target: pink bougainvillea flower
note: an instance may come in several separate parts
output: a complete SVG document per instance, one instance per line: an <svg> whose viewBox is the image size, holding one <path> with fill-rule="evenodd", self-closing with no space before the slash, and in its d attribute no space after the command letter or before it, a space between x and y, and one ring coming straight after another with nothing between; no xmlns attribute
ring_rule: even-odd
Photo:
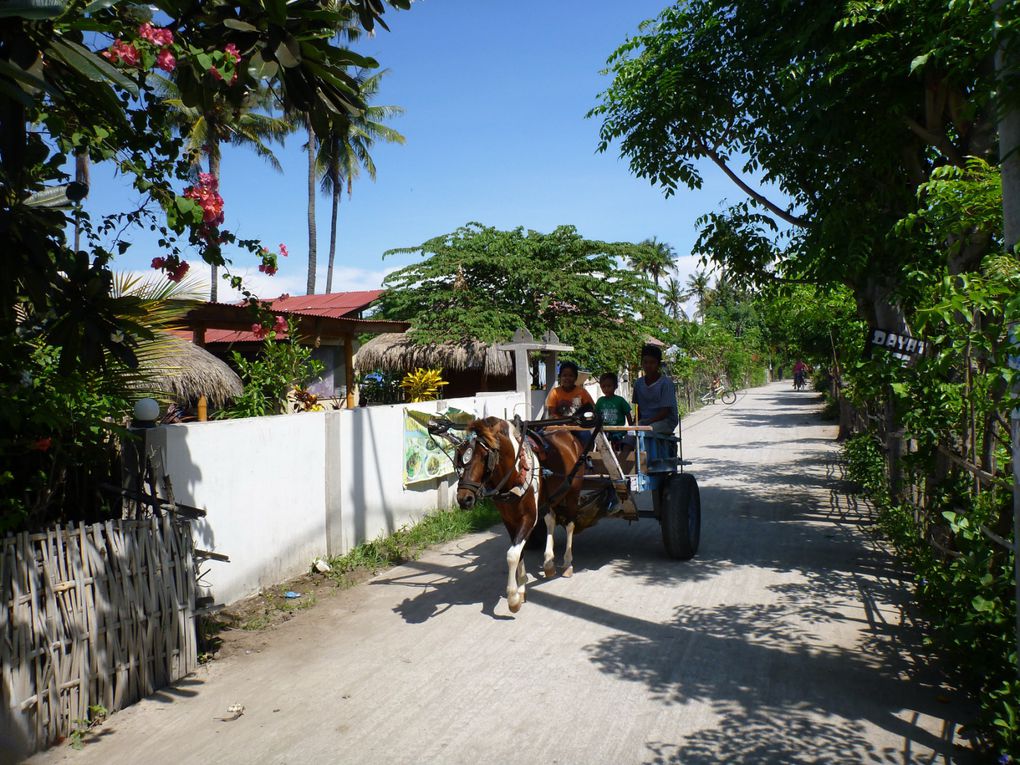
<svg viewBox="0 0 1020 765"><path fill-rule="evenodd" d="M278 269L276 266L270 263L271 264L260 264L258 268L259 271L269 276L273 276L277 273Z"/></svg>
<svg viewBox="0 0 1020 765"><path fill-rule="evenodd" d="M281 254L286 258L289 254L287 248L282 242L279 246L279 250Z"/></svg>
<svg viewBox="0 0 1020 765"><path fill-rule="evenodd" d="M154 269L162 269L167 261L161 257L156 257L152 259L151 266Z"/></svg>
<svg viewBox="0 0 1020 765"><path fill-rule="evenodd" d="M218 186L218 182L215 176L210 173L198 173L198 182L200 186L208 187L213 190L217 190Z"/></svg>
<svg viewBox="0 0 1020 765"><path fill-rule="evenodd" d="M277 315L274 322L274 330L279 333L287 330L287 321L283 316Z"/></svg>
<svg viewBox="0 0 1020 765"><path fill-rule="evenodd" d="M155 45L162 47L172 45L174 40L172 31L164 28L157 28L153 30L152 41Z"/></svg>
<svg viewBox="0 0 1020 765"><path fill-rule="evenodd" d="M224 52L228 58L232 59L236 63L240 62L241 58L239 50L234 43L228 43L224 48Z"/></svg>
<svg viewBox="0 0 1020 765"><path fill-rule="evenodd" d="M122 44L119 54L122 61L129 66L137 66L140 60L140 55L138 50L131 44Z"/></svg>
<svg viewBox="0 0 1020 765"><path fill-rule="evenodd" d="M35 451L46 452L51 448L53 439L50 437L44 437L36 440L31 444L30 449Z"/></svg>
<svg viewBox="0 0 1020 765"><path fill-rule="evenodd" d="M268 332L264 326L258 323L252 324L251 330L255 337L260 340L265 338Z"/></svg>
<svg viewBox="0 0 1020 765"><path fill-rule="evenodd" d="M176 66L176 61L172 53L168 50L161 50L156 57L156 63L159 68L167 72L173 72Z"/></svg>
<svg viewBox="0 0 1020 765"><path fill-rule="evenodd" d="M118 39L111 46L111 47L102 53L103 57L114 63L123 63L129 66L137 66L140 60L140 55L137 49L131 44Z"/></svg>
<svg viewBox="0 0 1020 765"><path fill-rule="evenodd" d="M173 270L168 273L168 278L174 282L180 282L185 276L191 267L188 262L184 261L179 264Z"/></svg>

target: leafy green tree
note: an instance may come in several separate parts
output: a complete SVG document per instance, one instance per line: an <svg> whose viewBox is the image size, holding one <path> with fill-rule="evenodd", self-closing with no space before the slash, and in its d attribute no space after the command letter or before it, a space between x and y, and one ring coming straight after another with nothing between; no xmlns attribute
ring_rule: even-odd
<svg viewBox="0 0 1020 765"><path fill-rule="evenodd" d="M369 31L379 25L385 8L409 8L410 0L334 3L234 0L221 3L157 1L151 5L13 2L0 7L0 228L4 233L4 278L0 280L0 388L11 393L0 410L0 515L21 513L35 519L80 517L83 496L96 497L97 474L84 469L74 477L74 491L51 490L70 480L66 465L87 464L93 429L127 416L131 401L104 377L135 369L153 332L145 323L142 299L116 292L110 259L128 249L135 226L155 229L162 252L152 265L176 282L187 272L186 248L194 247L206 263L226 267L225 247L254 254L266 270L275 270L275 257L254 240L243 240L220 226L224 203L211 183L195 180L185 141L174 128L174 110L153 74L155 67L170 75L182 106L207 115L211 98L240 114L259 89L270 89L282 110L306 112L317 135L324 135L365 106L351 71L377 65L336 41L334 31L345 22ZM130 180L142 199L142 206L93 220L78 204L87 194L87 165L106 162ZM81 427L77 412L90 412L88 424ZM73 180L66 170L72 156L77 170ZM231 275L231 285L244 288L240 278ZM58 464L56 454L75 455ZM255 305L258 298L248 290L244 294Z"/></svg>
<svg viewBox="0 0 1020 765"><path fill-rule="evenodd" d="M321 189L331 194L331 216L326 288L327 293L331 292L337 235L337 225L341 196L345 186L349 198L352 194L354 182L363 169L372 181L376 180L376 166L369 152L377 140L402 144L406 141L404 136L383 123L388 119L403 113L402 107L377 105L370 103L378 92L381 79L390 70L384 70L371 75L359 74L360 92L367 105L359 115L352 116L345 135L334 131L319 146L318 169L322 176Z"/></svg>
<svg viewBox="0 0 1020 765"><path fill-rule="evenodd" d="M906 272L922 255L911 242L888 237L894 223L914 208L914 192L937 164L961 164L967 155L989 156L994 147L990 65L997 43L990 2L946 5L935 1L858 2L847 6L816 1L793 6L777 1L690 0L667 9L610 57L613 82L590 115L602 118L602 151L617 140L633 171L672 194L678 186L701 187L698 160L710 159L748 195L748 200L708 220L727 231L710 253L738 276L759 280L778 277L849 285L866 319L893 330L905 326L904 307L895 291ZM975 267L984 251L979 246L944 261L957 272ZM748 177L759 173L790 200L785 205L752 186ZM766 231L781 228L789 236L783 247L768 246Z"/></svg>
<svg viewBox="0 0 1020 765"><path fill-rule="evenodd" d="M296 341L297 324L291 317L287 323L287 339L281 339L276 330L269 331L257 356L253 359L247 359L235 351L232 355L233 364L238 370L244 384L244 389L241 395L219 414L223 418L237 418L276 415L286 412L288 397L294 390L318 379L323 370L323 364L312 357L312 346Z"/></svg>
<svg viewBox="0 0 1020 765"><path fill-rule="evenodd" d="M520 228L504 231L471 222L456 231L435 237L415 247L392 250L386 254L407 253L423 255L425 259L388 275L381 304L384 317L411 321L413 336L420 342L456 342L473 339L490 342L508 341L516 329L526 327L536 338L551 329L565 342L575 346L574 358L592 370L616 369L635 360L646 335L665 337L672 325L654 295L654 285L642 274L619 266L619 260L629 262L644 246L625 242L611 243L585 239L572 226L561 226L547 234Z"/></svg>

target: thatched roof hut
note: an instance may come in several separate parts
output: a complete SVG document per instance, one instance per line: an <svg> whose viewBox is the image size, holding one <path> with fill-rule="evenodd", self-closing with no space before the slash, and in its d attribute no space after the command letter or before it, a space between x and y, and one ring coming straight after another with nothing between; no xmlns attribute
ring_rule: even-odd
<svg viewBox="0 0 1020 765"><path fill-rule="evenodd" d="M357 371L362 374L376 369L393 372L405 372L419 368L436 368L457 372L474 370L487 377L505 377L513 374L513 364L511 356L508 352L497 350L494 345L476 341L468 341L460 343L417 344L406 333L386 333L375 337L360 348L357 353L355 363Z"/></svg>
<svg viewBox="0 0 1020 765"><path fill-rule="evenodd" d="M169 336L160 340L166 344L166 349L161 348L158 356L141 359L140 367L147 379L158 389L170 394L180 403L196 402L203 394L211 407L221 407L242 393L243 385L237 374L225 363L201 347L177 337Z"/></svg>

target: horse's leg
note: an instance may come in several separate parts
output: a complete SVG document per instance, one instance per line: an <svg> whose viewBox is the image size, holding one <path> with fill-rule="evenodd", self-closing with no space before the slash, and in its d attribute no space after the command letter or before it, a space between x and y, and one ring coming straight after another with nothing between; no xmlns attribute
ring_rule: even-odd
<svg viewBox="0 0 1020 765"><path fill-rule="evenodd" d="M524 545L523 540L511 545L507 553L508 576L507 587L507 598L510 611L516 613L522 605L524 589L518 582L518 571L522 564L521 558Z"/></svg>
<svg viewBox="0 0 1020 765"><path fill-rule="evenodd" d="M566 547L563 560L564 570L562 574L563 577L570 577L573 575L572 558L572 542L575 524L572 520L566 526L566 531L567 535L566 542Z"/></svg>
<svg viewBox="0 0 1020 765"><path fill-rule="evenodd" d="M544 516L547 529L547 540L544 554L543 567L543 571L546 578L551 578L555 576L556 570L554 559L554 533L556 520L553 511L550 509Z"/></svg>

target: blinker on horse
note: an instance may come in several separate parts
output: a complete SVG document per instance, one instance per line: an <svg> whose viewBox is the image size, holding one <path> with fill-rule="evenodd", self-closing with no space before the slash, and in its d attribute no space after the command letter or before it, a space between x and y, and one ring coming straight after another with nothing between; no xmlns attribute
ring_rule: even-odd
<svg viewBox="0 0 1020 765"><path fill-rule="evenodd" d="M481 496L492 498L512 541L507 553L508 576L507 597L510 612L518 612L526 598L526 574L522 554L525 543L537 524L540 507L546 507L545 520L548 533L543 565L546 577L555 576L553 532L558 519L567 527L567 545L564 555L564 577L572 576L572 540L584 470L581 444L568 431L548 431L536 443L520 437L509 423L499 418L489 417L471 422L466 429L467 435L456 451L455 460L459 473L457 500L460 507L466 509L473 507ZM540 466L546 466L545 477Z"/></svg>

